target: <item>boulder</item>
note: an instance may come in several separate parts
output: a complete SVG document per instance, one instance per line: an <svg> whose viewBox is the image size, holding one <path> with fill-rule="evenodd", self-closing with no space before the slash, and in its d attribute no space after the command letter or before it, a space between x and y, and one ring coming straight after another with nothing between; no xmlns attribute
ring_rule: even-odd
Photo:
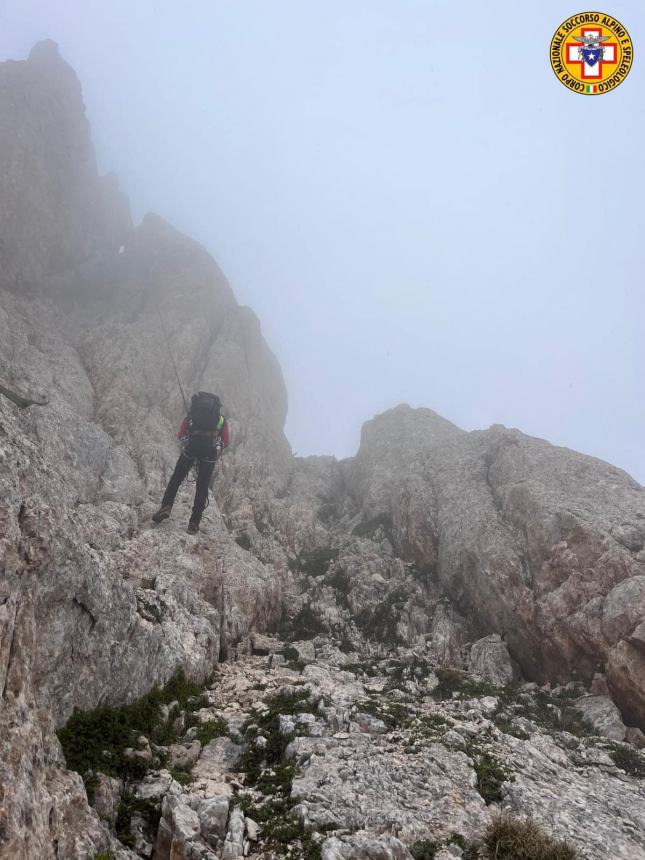
<svg viewBox="0 0 645 860"><path fill-rule="evenodd" d="M492 634L473 643L470 651L469 662L470 671L499 686L510 684L514 679L514 672L513 665L506 642L502 640L500 634Z"/></svg>

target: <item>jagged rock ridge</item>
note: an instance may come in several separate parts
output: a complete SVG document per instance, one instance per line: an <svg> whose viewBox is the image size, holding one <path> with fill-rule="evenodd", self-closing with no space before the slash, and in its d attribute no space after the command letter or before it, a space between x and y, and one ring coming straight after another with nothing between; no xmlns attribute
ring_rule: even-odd
<svg viewBox="0 0 645 860"><path fill-rule="evenodd" d="M502 427L467 434L428 410L394 409L365 425L357 458L339 463L331 457L293 459L283 431L287 400L280 370L250 309L239 307L218 266L202 248L154 215L134 227L116 182L97 173L78 80L51 43L42 43L25 62L0 64L0 384L34 396L48 394L48 407L22 410L0 396L0 545L3 559L0 586L0 786L0 856L13 858L86 857L117 846L110 830L87 804L81 777L66 770L53 727L63 725L74 709L132 701L180 669L200 681L221 661L249 653L252 633L279 629L285 638L310 640L304 679L314 694L340 662L337 645L360 663L414 650L434 667L457 666L502 682L577 683L582 708L608 738L640 740L645 717L645 491L619 469ZM161 328L164 319L185 386L221 392L235 441L225 459L203 533L196 540L184 534L189 492L183 492L172 522L152 532L148 520L174 462L173 429L183 412ZM318 826L329 815L341 828L325 848L328 858L364 856L365 842L383 837L372 818L344 819L332 798L316 798L317 753L305 749L292 790L304 819ZM573 837L585 857L599 857L603 843L621 845L619 856L643 857L643 834L632 821L624 838L612 814L599 826L596 842L572 822L572 807L595 794L612 762L589 746L579 750L586 763L570 807L563 807L560 834ZM473 768L433 736L433 748L420 751L419 778L450 760L470 811L458 821L442 793L425 799L442 809L404 834L406 840L443 835L448 823L469 838L490 817L472 790ZM577 760L534 731L523 753L497 736L517 772L504 797L516 811L550 816L553 811L537 800L535 785L549 783L547 759L563 768L563 785ZM323 731L327 780L337 780L335 759L359 762L374 725L356 709L370 688L351 666L345 693L353 727L347 739ZM167 784L156 856L163 858L178 839L186 857L209 857L199 840L175 836L180 822L192 828L203 813ZM251 829L212 785L201 798L214 817L217 856L233 858ZM400 767L396 752L381 759L379 787L358 779L346 802L357 810L376 799ZM475 704L463 731L478 736L490 729ZM612 781L617 806L641 803L642 787L633 780L628 801ZM215 784L215 766L201 751L196 774ZM271 670L251 661L248 671L260 682ZM379 849L403 858L406 848L383 843ZM345 831L364 827L354 841Z"/></svg>

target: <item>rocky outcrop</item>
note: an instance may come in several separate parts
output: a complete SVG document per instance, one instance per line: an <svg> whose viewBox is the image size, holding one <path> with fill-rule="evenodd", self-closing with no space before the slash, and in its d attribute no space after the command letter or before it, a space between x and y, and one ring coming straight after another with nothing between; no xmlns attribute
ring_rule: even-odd
<svg viewBox="0 0 645 860"><path fill-rule="evenodd" d="M429 411L398 407L365 426L359 452L349 471L350 490L361 507L363 521L385 516L391 521L393 546L405 560L434 569L445 592L479 634L501 633L526 678L542 681L566 681L576 677L589 683L597 670L606 671L611 692L630 723L645 721L645 654L637 648L637 631L645 612L642 584L645 571L645 490L622 471L602 462L498 426L482 432L465 433Z"/></svg>
<svg viewBox="0 0 645 860"><path fill-rule="evenodd" d="M397 658L355 660L355 655L342 653L327 640L321 637L289 646L301 650L310 645L314 661L303 668L291 668L268 656L247 657L221 665L206 695L207 704L198 711L199 725L208 726L220 720L221 731L237 739L242 731L244 756L239 746L224 735L208 743L180 787L167 778L155 857L266 858L313 856L350 860L423 856L423 846L451 857L471 856L500 805L520 819L528 815L557 837L566 840L585 858L645 859L645 791L634 767L645 766L645 758L628 756L628 746L588 734L565 697L552 696L529 683L512 691L501 686L492 697L490 685L479 686L468 673L452 674L433 663L431 646L400 652Z"/></svg>
<svg viewBox="0 0 645 860"><path fill-rule="evenodd" d="M99 177L87 122L82 107L80 83L72 69L62 60L54 43L48 41L37 44L27 61L0 63L0 283L0 287L22 292L67 294L81 288L83 281L101 279L101 267L106 258L115 254L131 227L128 202L120 192L115 177Z"/></svg>
<svg viewBox="0 0 645 860"><path fill-rule="evenodd" d="M106 832L87 808L81 782L65 772L52 729L67 719L75 707L87 708L134 699L181 668L198 679L247 640L250 630L276 626L282 612L283 571L262 564L232 541L215 502L205 525L205 537L190 541L177 524L152 533L148 519L177 457L172 435L183 410L162 330L163 321L186 389L215 388L222 394L236 440L224 480L234 486L285 486L292 460L282 429L287 401L280 372L251 311L239 307L216 264L201 248L153 215L133 230L125 204L110 183L98 177L77 79L49 42L36 47L27 62L0 64L0 200L0 361L3 385L49 402L45 408L22 409L0 396L0 555L0 677L4 796L0 816L0 839L9 856L75 858L110 842ZM188 519L187 498L176 509L177 518Z"/></svg>

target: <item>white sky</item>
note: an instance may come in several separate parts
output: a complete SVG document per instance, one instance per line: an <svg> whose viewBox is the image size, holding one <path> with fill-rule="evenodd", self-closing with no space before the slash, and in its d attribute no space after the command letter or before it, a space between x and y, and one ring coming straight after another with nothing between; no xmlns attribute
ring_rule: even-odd
<svg viewBox="0 0 645 860"><path fill-rule="evenodd" d="M239 300L254 307L285 374L291 404L286 431L297 453L354 454L362 421L401 401L432 408L468 430L499 422L609 460L645 482L644 291L644 110L645 4L640 0L614 0L606 11L621 20L635 41L635 65L627 81L612 94L591 98L571 94L555 79L548 60L549 41L562 20L583 9L554 0L536 3L427 0L104 0L0 0L0 58L21 59L38 39L52 37L81 77L101 169L117 172L137 220L147 211L156 211L207 246L228 276Z"/></svg>

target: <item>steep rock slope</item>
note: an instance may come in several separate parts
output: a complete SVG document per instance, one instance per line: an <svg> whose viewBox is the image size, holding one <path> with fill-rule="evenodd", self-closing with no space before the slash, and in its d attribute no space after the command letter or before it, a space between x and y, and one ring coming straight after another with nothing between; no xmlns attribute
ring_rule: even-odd
<svg viewBox="0 0 645 860"><path fill-rule="evenodd" d="M181 667L194 677L202 677L254 627L276 625L281 611L281 576L242 551L228 535L214 504L210 520L212 542L191 542L171 527L154 536L145 525L177 457L172 435L183 410L162 332L163 319L187 389L214 388L222 394L235 436L235 449L227 464L229 482L284 485L293 464L282 430L287 403L280 371L264 342L252 311L239 307L219 269L203 250L153 215L133 230L121 197L97 175L77 79L49 42L36 47L28 61L0 65L2 110L0 191L3 247L0 269L0 346L3 385L48 397L47 407L21 410L2 397L0 404L1 509L0 674L2 697L2 835L9 857L79 856L63 842L74 829L63 812L67 796L89 816L81 786L62 773L50 722L67 720L73 708L134 699ZM189 507L183 496L177 512L187 521ZM92 840L102 831L95 821Z"/></svg>

